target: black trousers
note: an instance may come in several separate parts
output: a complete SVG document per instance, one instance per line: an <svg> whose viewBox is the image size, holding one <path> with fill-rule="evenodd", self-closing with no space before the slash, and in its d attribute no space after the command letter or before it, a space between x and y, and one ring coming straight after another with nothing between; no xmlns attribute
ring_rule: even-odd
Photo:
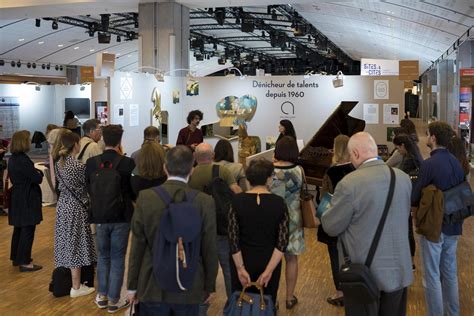
<svg viewBox="0 0 474 316"><path fill-rule="evenodd" d="M11 254L10 259L16 264L22 265L26 265L30 264L32 260L31 256L32 248L32 244L33 244L36 225L31 225L33 226L14 227L11 244Z"/></svg>
<svg viewBox="0 0 474 316"><path fill-rule="evenodd" d="M330 261L333 279L336 290L340 290L339 281L339 277L338 279L339 273L339 261L337 245L336 243L329 243L327 245Z"/></svg>
<svg viewBox="0 0 474 316"><path fill-rule="evenodd" d="M411 257L413 257L415 256L416 244L414 236L413 227L412 217L410 213L409 218L409 242Z"/></svg>
<svg viewBox="0 0 474 316"><path fill-rule="evenodd" d="M407 287L402 289L394 292L387 293L382 291L380 295L379 301L371 304L358 304L357 302L351 301L346 297L344 297L345 314L347 316L406 316L407 298Z"/></svg>

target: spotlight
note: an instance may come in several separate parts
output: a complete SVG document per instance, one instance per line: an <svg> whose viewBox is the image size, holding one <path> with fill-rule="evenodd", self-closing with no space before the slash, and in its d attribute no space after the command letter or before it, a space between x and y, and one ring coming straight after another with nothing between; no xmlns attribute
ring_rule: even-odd
<svg viewBox="0 0 474 316"><path fill-rule="evenodd" d="M30 62L27 63L27 68L31 68L31 66L32 66Z"/></svg>
<svg viewBox="0 0 474 316"><path fill-rule="evenodd" d="M240 24L241 22L239 17L237 15L235 22L236 24Z"/></svg>
<svg viewBox="0 0 474 316"><path fill-rule="evenodd" d="M265 31L262 31L261 37L262 36L264 39L265 37Z"/></svg>
<svg viewBox="0 0 474 316"><path fill-rule="evenodd" d="M0 60L0 66L4 66L5 64L4 60L2 60L4 59Z"/></svg>
<svg viewBox="0 0 474 316"><path fill-rule="evenodd" d="M46 68L45 64L42 64L41 68L44 69Z"/></svg>
<svg viewBox="0 0 474 316"><path fill-rule="evenodd" d="M33 63L32 66L33 69L36 69L36 63Z"/></svg>
<svg viewBox="0 0 474 316"><path fill-rule="evenodd" d="M22 65L20 59L16 64L19 69L21 66Z"/></svg>
<svg viewBox="0 0 474 316"><path fill-rule="evenodd" d="M80 91L84 91L85 90L85 86L81 85L80 87Z"/></svg>
<svg viewBox="0 0 474 316"><path fill-rule="evenodd" d="M111 35L108 33L98 32L98 43L101 44L109 44L111 39Z"/></svg>
<svg viewBox="0 0 474 316"><path fill-rule="evenodd" d="M36 27L40 27L41 23L41 19L35 19L35 25Z"/></svg>
<svg viewBox="0 0 474 316"><path fill-rule="evenodd" d="M117 42L121 42L121 38L118 34L116 40Z"/></svg>
<svg viewBox="0 0 474 316"><path fill-rule="evenodd" d="M16 65L14 61L11 61L10 65L13 67L15 67L15 65Z"/></svg>
<svg viewBox="0 0 474 316"><path fill-rule="evenodd" d="M209 14L213 14L214 11L213 8L208 8L207 13Z"/></svg>
<svg viewBox="0 0 474 316"><path fill-rule="evenodd" d="M49 70L50 70L50 63L49 63L46 65L46 69Z"/></svg>
<svg viewBox="0 0 474 316"><path fill-rule="evenodd" d="M226 63L226 58L224 57L222 57L218 59L218 64L221 65L225 65Z"/></svg>
<svg viewBox="0 0 474 316"><path fill-rule="evenodd" d="M139 24L138 20L134 20L134 28L139 28Z"/></svg>
<svg viewBox="0 0 474 316"><path fill-rule="evenodd" d="M60 71L63 71L63 66L61 64L60 68Z"/></svg>
<svg viewBox="0 0 474 316"><path fill-rule="evenodd" d="M273 9L272 8L271 13L272 20L277 20L278 18L277 14L275 9Z"/></svg>
<svg viewBox="0 0 474 316"><path fill-rule="evenodd" d="M89 28L88 33L90 37L94 37L95 32L94 31L92 28Z"/></svg>
<svg viewBox="0 0 474 316"><path fill-rule="evenodd" d="M215 16L215 18L218 24L222 26L224 24L226 12L224 7L223 9L222 7L220 8L216 8L214 12Z"/></svg>
<svg viewBox="0 0 474 316"><path fill-rule="evenodd" d="M36 85L35 88L36 91L41 91L41 86L40 85Z"/></svg>
<svg viewBox="0 0 474 316"><path fill-rule="evenodd" d="M217 45L215 42L213 45L213 49L216 50L217 50Z"/></svg>
<svg viewBox="0 0 474 316"><path fill-rule="evenodd" d="M57 30L58 28L58 24L56 20L55 19L52 23L52 28L53 30Z"/></svg>
<svg viewBox="0 0 474 316"><path fill-rule="evenodd" d="M58 71L59 70L59 66L57 65L55 65L55 70Z"/></svg>

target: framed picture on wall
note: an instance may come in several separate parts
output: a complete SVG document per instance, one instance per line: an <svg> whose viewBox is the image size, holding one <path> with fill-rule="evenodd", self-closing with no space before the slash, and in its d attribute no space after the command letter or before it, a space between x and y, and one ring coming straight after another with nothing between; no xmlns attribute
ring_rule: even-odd
<svg viewBox="0 0 474 316"><path fill-rule="evenodd" d="M103 101L96 101L95 104L95 118L99 120L102 126L103 125L107 125L108 123L108 107L107 102Z"/></svg>

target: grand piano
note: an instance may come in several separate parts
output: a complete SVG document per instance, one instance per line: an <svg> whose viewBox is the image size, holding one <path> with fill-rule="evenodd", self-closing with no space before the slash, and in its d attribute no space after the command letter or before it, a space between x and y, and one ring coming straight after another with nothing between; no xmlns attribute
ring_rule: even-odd
<svg viewBox="0 0 474 316"><path fill-rule="evenodd" d="M322 184L322 179L326 171L331 165L333 155L332 151L334 139L340 134L344 134L350 137L356 133L364 130L365 124L364 120L354 118L348 115L356 105L358 101L342 101L337 108L300 152L298 160L298 164L302 166L305 172L307 183L315 185L319 188Z"/></svg>

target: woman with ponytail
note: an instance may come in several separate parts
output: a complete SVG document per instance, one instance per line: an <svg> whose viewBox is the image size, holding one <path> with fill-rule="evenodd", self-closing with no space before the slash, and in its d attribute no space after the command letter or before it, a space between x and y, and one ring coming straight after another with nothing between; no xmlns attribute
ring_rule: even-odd
<svg viewBox="0 0 474 316"><path fill-rule="evenodd" d="M80 283L81 277L81 267L92 265L96 260L96 255L90 226L88 222L88 198L85 177L85 166L75 158L79 152L80 148L78 135L74 133L64 133L60 135L59 143L60 147L56 154L58 159L55 165L56 175L61 193L57 203L57 208L55 230L55 245L54 249L55 267L65 267L71 269L72 287L70 291L70 297L76 297L82 296L94 293L95 289Z"/></svg>

